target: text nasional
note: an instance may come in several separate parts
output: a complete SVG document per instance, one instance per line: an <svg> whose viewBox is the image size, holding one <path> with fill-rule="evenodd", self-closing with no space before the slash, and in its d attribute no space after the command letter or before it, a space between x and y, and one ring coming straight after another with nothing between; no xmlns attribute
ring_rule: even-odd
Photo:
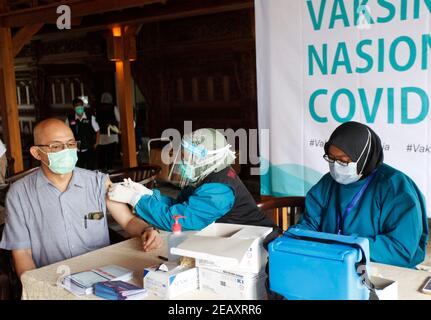
<svg viewBox="0 0 431 320"><path fill-rule="evenodd" d="M381 73L389 71L401 72L428 70L430 63L431 35L427 34L416 35L414 39L405 35L393 36L389 38L369 39L360 40L354 45L347 46L346 42L340 42L330 47L325 43L317 45L311 44L307 46L308 61L308 76L331 76L341 73L346 75L353 74L365 74L369 72L376 72ZM361 108L368 124L375 122L379 107L383 104L388 107L386 111L387 123L395 123L395 117L403 124L415 124L421 122L427 117L429 110L429 97L425 88L406 86L402 88L376 88L371 91L364 88L358 88L353 91L346 88L342 88L331 92L325 88L314 91L309 98L309 109L311 117L318 122L327 122L330 115L337 122L351 121L356 114ZM358 25L361 15L369 25L388 23L395 20L415 20L430 14L431 10L431 0L398 0L394 1L384 0L347 0L349 5L353 4L353 8L347 11L345 0L337 0L331 1L323 0L317 1L307 0L306 3L311 23L315 31L330 30L334 28L348 28ZM379 16L371 16L370 6L373 12L379 11ZM323 110L327 105L331 106L328 111ZM396 110L395 106L400 106L400 111ZM379 6L382 10L375 10ZM399 100L395 101L396 96Z"/></svg>

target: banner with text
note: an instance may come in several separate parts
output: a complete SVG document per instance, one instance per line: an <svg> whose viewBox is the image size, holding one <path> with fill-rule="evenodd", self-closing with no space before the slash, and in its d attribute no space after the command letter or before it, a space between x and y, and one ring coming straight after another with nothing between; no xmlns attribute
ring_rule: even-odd
<svg viewBox="0 0 431 320"><path fill-rule="evenodd" d="M386 163L408 174L417 184L427 199L429 212L431 212L431 158L431 137L429 108L430 98L431 38L431 0L255 0L259 122L260 129L269 129L269 139L261 140L261 195L304 195L329 169L328 164L323 158L323 145L335 128L341 123L353 120L369 125L381 137Z"/></svg>

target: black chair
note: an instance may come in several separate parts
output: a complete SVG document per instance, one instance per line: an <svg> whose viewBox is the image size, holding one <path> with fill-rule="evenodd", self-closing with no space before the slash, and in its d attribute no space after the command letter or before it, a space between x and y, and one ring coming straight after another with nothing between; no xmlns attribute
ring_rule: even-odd
<svg viewBox="0 0 431 320"><path fill-rule="evenodd" d="M27 170L22 171L5 178L5 183L9 185L10 185L18 180L35 171L39 169L39 167L35 167Z"/></svg>
<svg viewBox="0 0 431 320"><path fill-rule="evenodd" d="M29 174L37 170L40 167L35 167L30 169L19 172L10 176L6 177L5 182L5 184L1 185L0 186L0 205L4 207L5 203L6 195L11 185L15 182Z"/></svg>
<svg viewBox="0 0 431 320"><path fill-rule="evenodd" d="M273 220L275 224L281 228L284 233L287 229L291 226L296 224L299 217L305 210L305 197L271 197L271 198L264 200L258 204L259 209L263 212Z"/></svg>
<svg viewBox="0 0 431 320"><path fill-rule="evenodd" d="M20 300L21 298L22 288L21 283L15 272L13 265L12 259L11 252L7 250L0 249L0 300ZM3 233L4 225L0 225L0 239Z"/></svg>
<svg viewBox="0 0 431 320"><path fill-rule="evenodd" d="M115 183L121 182L125 179L129 178L136 182L144 185L148 188L153 188L156 183L156 179L161 170L161 167L156 165L141 165L137 167L119 169L109 173L110 180Z"/></svg>

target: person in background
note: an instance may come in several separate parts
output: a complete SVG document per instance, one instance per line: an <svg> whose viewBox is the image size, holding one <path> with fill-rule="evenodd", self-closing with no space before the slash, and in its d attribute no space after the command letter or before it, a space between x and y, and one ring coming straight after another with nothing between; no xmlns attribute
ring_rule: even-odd
<svg viewBox="0 0 431 320"><path fill-rule="evenodd" d="M73 109L68 115L66 121L73 133L75 138L79 142L78 151L78 161L77 166L83 168L91 170L95 169L95 156L96 158L95 150L99 141L99 131L100 129L95 116L91 114L89 110L85 110L84 103L80 98L76 98L72 101Z"/></svg>
<svg viewBox="0 0 431 320"><path fill-rule="evenodd" d="M119 131L119 125L120 117L118 112L113 103L113 98L111 94L106 92L101 95L101 102L97 106L96 111L97 121L100 127L100 139L97 147L98 169L106 171L113 168L113 161L117 154L119 139L118 133Z"/></svg>
<svg viewBox="0 0 431 320"><path fill-rule="evenodd" d="M367 126L357 122L347 122L335 129L324 147L324 158L329 164L329 172L307 193L305 203L305 211L298 224L292 227L330 233L349 235L355 234L369 240L371 260L380 263L412 268L424 261L428 236L428 227L425 200L421 192L412 179L402 172L388 165L383 162L383 151L380 139L374 131Z"/></svg>
<svg viewBox="0 0 431 320"><path fill-rule="evenodd" d="M231 166L235 159L235 155L223 134L214 129L200 129L183 138L181 147L176 154L170 175L171 181L176 182L183 188L176 199L161 195L160 190L150 190L140 184L130 181L123 183L115 184L109 189L108 196L111 201L127 203L134 207L136 213L150 224L160 229L170 231L174 222L173 215L180 215L186 217L180 221L184 230L200 230L214 222L274 227L274 223L259 210L252 196Z"/></svg>
<svg viewBox="0 0 431 320"><path fill-rule="evenodd" d="M1 139L0 142L0 185L6 184L5 183L6 176L7 170L7 159L6 148Z"/></svg>
<svg viewBox="0 0 431 320"><path fill-rule="evenodd" d="M30 150L33 157L41 162L41 168L12 184L6 198L6 220L4 232L0 244L0 248L11 250L16 272L19 277L26 271L80 255L106 246L110 244L107 211L131 237L141 237L143 251L149 251L161 247L162 241L158 231L133 214L126 205L108 200L106 194L110 181L108 175L75 167L77 160L77 143L71 130L65 123L57 119L47 119L38 124L34 130L34 145Z"/></svg>

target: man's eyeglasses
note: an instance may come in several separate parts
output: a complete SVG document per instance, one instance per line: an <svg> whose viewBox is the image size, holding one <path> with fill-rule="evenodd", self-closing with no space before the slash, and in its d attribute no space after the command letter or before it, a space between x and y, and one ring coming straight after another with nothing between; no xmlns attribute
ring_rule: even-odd
<svg viewBox="0 0 431 320"><path fill-rule="evenodd" d="M57 142L46 145L35 145L38 147L47 147L51 152L55 153L63 150L66 148L71 149L75 149L79 148L80 144L80 142L78 141L70 141L66 143Z"/></svg>
<svg viewBox="0 0 431 320"><path fill-rule="evenodd" d="M324 154L323 157L327 162L332 163L336 162L340 165L343 166L347 166L348 164L348 162L340 161L342 160L332 158L332 157L327 154Z"/></svg>

